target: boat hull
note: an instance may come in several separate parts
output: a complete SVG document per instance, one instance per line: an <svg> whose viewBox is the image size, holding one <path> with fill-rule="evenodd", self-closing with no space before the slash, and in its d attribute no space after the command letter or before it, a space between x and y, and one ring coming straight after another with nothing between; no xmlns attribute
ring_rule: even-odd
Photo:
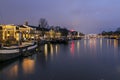
<svg viewBox="0 0 120 80"><path fill-rule="evenodd" d="M21 47L10 49L0 49L0 62L12 59L22 56L22 57L24 56L27 57L25 56L29 56L35 53L33 52L37 50L34 50L37 48L37 44L33 44L35 45L24 46L26 47Z"/></svg>
<svg viewBox="0 0 120 80"><path fill-rule="evenodd" d="M30 56L30 55L34 54L35 50L36 52L37 44L35 44L35 45L27 47L26 48L22 50L21 55L24 57Z"/></svg>
<svg viewBox="0 0 120 80"><path fill-rule="evenodd" d="M0 54L0 62L1 62L12 59L19 57L21 55L18 53L14 53L10 54Z"/></svg>

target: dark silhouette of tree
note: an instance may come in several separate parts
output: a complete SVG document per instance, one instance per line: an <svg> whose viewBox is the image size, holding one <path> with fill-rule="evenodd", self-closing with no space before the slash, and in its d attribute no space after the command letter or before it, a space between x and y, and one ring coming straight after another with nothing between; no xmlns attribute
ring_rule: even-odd
<svg viewBox="0 0 120 80"><path fill-rule="evenodd" d="M28 25L28 21L25 21L25 25L29 26Z"/></svg>
<svg viewBox="0 0 120 80"><path fill-rule="evenodd" d="M39 21L38 27L39 25L39 30L41 30L41 34L42 32L41 36L44 36L46 29L48 29L49 25L48 27L48 23L46 19L45 18L41 18Z"/></svg>
<svg viewBox="0 0 120 80"><path fill-rule="evenodd" d="M116 31L120 31L120 28L117 28Z"/></svg>
<svg viewBox="0 0 120 80"><path fill-rule="evenodd" d="M69 32L70 31L66 28L60 28L59 30L62 34L62 36L66 36L67 38L67 36Z"/></svg>
<svg viewBox="0 0 120 80"><path fill-rule="evenodd" d="M42 18L39 20L39 27L42 28L48 28L48 23L46 19Z"/></svg>
<svg viewBox="0 0 120 80"><path fill-rule="evenodd" d="M79 32L80 37L81 36L83 36L85 35L81 32Z"/></svg>
<svg viewBox="0 0 120 80"><path fill-rule="evenodd" d="M104 31L101 33L100 34L104 36L108 36L115 35L120 35L120 31L116 30L117 31L107 31L109 32Z"/></svg>

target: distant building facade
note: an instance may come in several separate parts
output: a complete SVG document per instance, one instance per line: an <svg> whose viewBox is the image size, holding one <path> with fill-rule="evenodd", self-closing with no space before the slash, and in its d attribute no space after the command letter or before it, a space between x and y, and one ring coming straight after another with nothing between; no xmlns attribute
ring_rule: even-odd
<svg viewBox="0 0 120 80"><path fill-rule="evenodd" d="M33 36L34 36L35 29L25 25L17 25L12 24L8 25L0 25L0 34L1 38L0 36L0 42L9 40L10 41L14 41L25 40L29 39Z"/></svg>

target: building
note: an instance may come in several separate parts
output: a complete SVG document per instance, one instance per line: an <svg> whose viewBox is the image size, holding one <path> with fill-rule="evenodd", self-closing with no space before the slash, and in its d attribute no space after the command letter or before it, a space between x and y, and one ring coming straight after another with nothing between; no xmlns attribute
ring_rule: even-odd
<svg viewBox="0 0 120 80"><path fill-rule="evenodd" d="M36 29L31 27L32 26L24 25L18 25L20 34L21 34L21 38L23 41L30 40L35 38L35 33Z"/></svg>
<svg viewBox="0 0 120 80"><path fill-rule="evenodd" d="M17 25L12 24L8 25L0 25L0 37L1 35L0 40L1 43L6 43L6 42L11 44L15 44L20 41L25 41L29 40L34 36L35 30L35 29L30 27L26 25Z"/></svg>
<svg viewBox="0 0 120 80"><path fill-rule="evenodd" d="M3 41L9 40L12 39L16 39L17 41L18 37L18 32L19 34L18 30L19 32L19 27L15 25L11 24L13 25L0 25L0 37L1 35L0 39Z"/></svg>

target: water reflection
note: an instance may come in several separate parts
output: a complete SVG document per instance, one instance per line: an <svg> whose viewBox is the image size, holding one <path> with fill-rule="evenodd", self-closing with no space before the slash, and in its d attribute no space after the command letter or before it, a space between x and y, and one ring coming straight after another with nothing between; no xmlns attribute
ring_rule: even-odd
<svg viewBox="0 0 120 80"><path fill-rule="evenodd" d="M72 40L71 44L70 49L72 56L74 56L74 52L75 44Z"/></svg>
<svg viewBox="0 0 120 80"><path fill-rule="evenodd" d="M118 48L118 40L114 39L114 48Z"/></svg>
<svg viewBox="0 0 120 80"><path fill-rule="evenodd" d="M112 43L112 39L109 39L110 43L109 43L111 47Z"/></svg>
<svg viewBox="0 0 120 80"><path fill-rule="evenodd" d="M88 40L84 39L84 46L85 50L87 46L87 41Z"/></svg>
<svg viewBox="0 0 120 80"><path fill-rule="evenodd" d="M107 39L107 47L110 47L114 45L112 40L111 39Z"/></svg>
<svg viewBox="0 0 120 80"><path fill-rule="evenodd" d="M0 80L4 80L4 78L5 77L5 78L8 77L10 78L5 80L13 80L11 79L15 78L19 76L19 68L18 61L12 63L10 62L9 64L9 61L7 65L7 62L4 66L3 64L4 68L2 68L2 70L0 72L1 73L5 74L2 76L2 74L0 74ZM0 66L2 66L1 64ZM5 65L6 65L6 66L5 67ZM3 77L3 78L2 79L2 77ZM5 76L4 76L4 75L5 75Z"/></svg>
<svg viewBox="0 0 120 80"><path fill-rule="evenodd" d="M45 44L44 47L44 53L46 61L48 60L48 56L49 57L53 60L54 57L57 56L60 50L60 45L58 44Z"/></svg>
<svg viewBox="0 0 120 80"><path fill-rule="evenodd" d="M77 41L77 50L79 53L80 47L80 41Z"/></svg>
<svg viewBox="0 0 120 80"><path fill-rule="evenodd" d="M95 54L96 48L96 39L92 38L94 39L90 39L89 42L89 44L90 50L94 52Z"/></svg>
<svg viewBox="0 0 120 80"><path fill-rule="evenodd" d="M102 43L103 45L102 39L101 37L100 40L100 47L102 50Z"/></svg>
<svg viewBox="0 0 120 80"><path fill-rule="evenodd" d="M114 39L114 44L113 42L114 48L114 55L116 58L117 60L118 52L118 40Z"/></svg>
<svg viewBox="0 0 120 80"><path fill-rule="evenodd" d="M117 72L120 72L120 52L119 54L120 48L120 42L119 40L99 39L90 39L88 40L80 40L70 41L72 42L67 45L61 44L44 44L46 45L42 46L44 48L43 51L39 54L35 54L38 55L34 58L33 59L29 58L24 58L9 66L7 67L9 68L5 68L0 71L0 75L4 76L3 79L0 79L1 80L24 80L35 80L39 79L44 80L84 80L103 80L101 79L110 80L120 80L119 73ZM80 53L80 56L77 55ZM71 57L71 55L73 56L75 57ZM53 58L52 60L50 59ZM117 79L116 77L117 75Z"/></svg>
<svg viewBox="0 0 120 80"><path fill-rule="evenodd" d="M107 39L107 49L109 46L109 39Z"/></svg>
<svg viewBox="0 0 120 80"><path fill-rule="evenodd" d="M53 57L53 52L54 54L53 50L53 46L54 45L50 44L50 52L51 50L50 54L51 52L51 57Z"/></svg>
<svg viewBox="0 0 120 80"><path fill-rule="evenodd" d="M18 65L17 64L15 65L9 70L10 74L8 75L12 76L17 77L18 73Z"/></svg>
<svg viewBox="0 0 120 80"><path fill-rule="evenodd" d="M60 47L57 43L55 46L56 55L58 55L59 49L60 51Z"/></svg>
<svg viewBox="0 0 120 80"><path fill-rule="evenodd" d="M48 44L45 44L44 46L44 50L45 58L47 61L48 49Z"/></svg>
<svg viewBox="0 0 120 80"><path fill-rule="evenodd" d="M23 67L24 74L29 74L34 73L35 65L35 60L29 59L24 59L22 65L22 69Z"/></svg>

